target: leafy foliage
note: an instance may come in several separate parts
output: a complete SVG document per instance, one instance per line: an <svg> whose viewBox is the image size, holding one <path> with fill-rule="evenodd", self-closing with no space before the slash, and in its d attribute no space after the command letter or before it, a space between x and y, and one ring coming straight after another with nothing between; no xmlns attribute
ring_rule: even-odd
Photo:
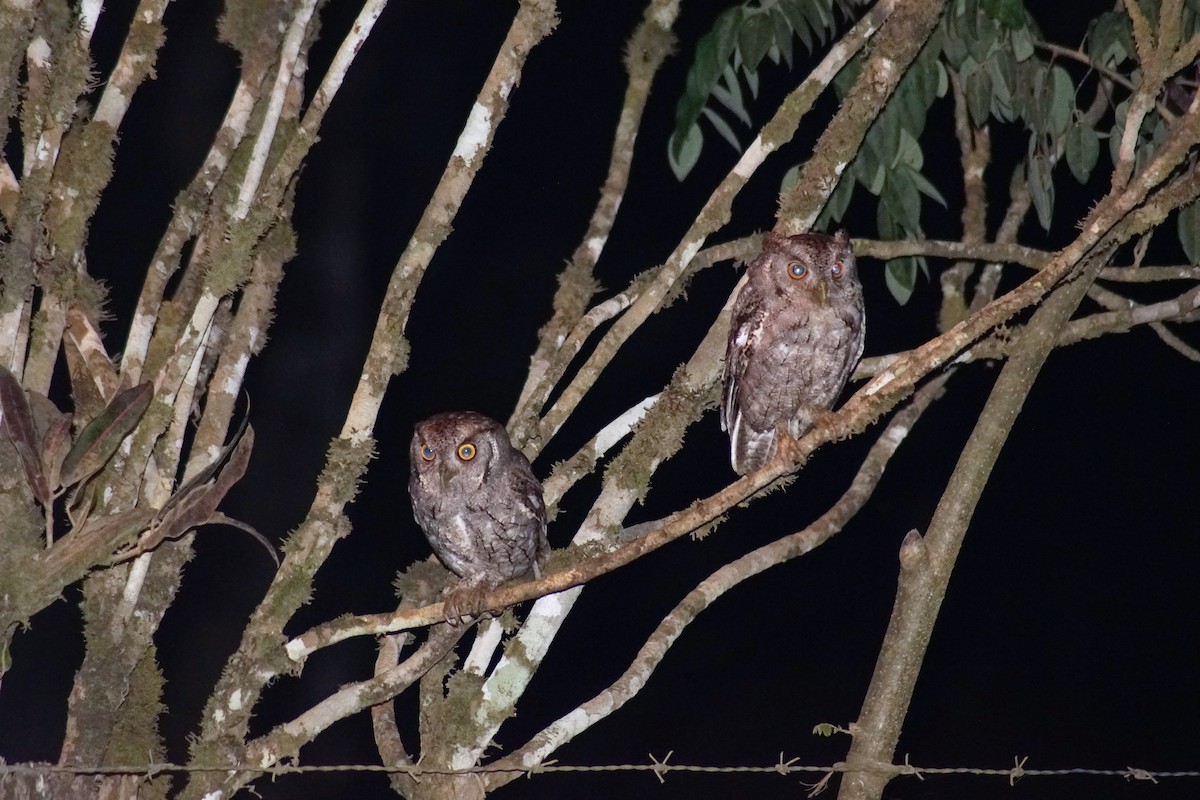
<svg viewBox="0 0 1200 800"><path fill-rule="evenodd" d="M858 185L877 198L876 225L880 239L921 238L922 197L947 206L938 188L925 176L921 137L934 102L946 95L952 76L960 83L972 124L981 127L996 123L1020 125L1029 135L1021 172L1040 225L1049 231L1055 204L1054 170L1064 156L1070 174L1082 184L1090 180L1099 162L1102 139L1108 138L1110 160L1116 162L1129 100L1118 101L1112 114L1086 115L1078 101L1085 82L1115 75L1125 86L1136 86L1140 80L1130 19L1121 11L1103 13L1090 27L1082 60L1093 65L1078 67L1041 41L1041 32L1020 0L954 0L920 57L902 79L886 109L875 122L855 160L847 168L814 227L826 230L842 221ZM669 154L677 175L682 179L699 158L704 139L697 120L704 115L733 146L740 147L729 123L706 104L710 96L745 124L750 125L738 84L739 71L750 88L756 87L756 70L764 57L791 65L791 32L798 34L810 51L833 27L832 11L827 1L747 4L726 11L699 45L684 97L680 99ZM916 287L918 271L929 274L923 257L903 257L887 263L886 285L899 303L906 302ZM1167 120L1157 112L1147 117L1138 135L1135 169L1142 169L1167 135ZM1196 259L1194 227L1188 228L1200 215L1194 205L1180 214L1179 227L1189 258ZM833 87L843 99L861 69L861 56L839 73ZM1189 37L1198 30L1198 2L1185 3L1181 21L1182 36ZM1158 1L1139 4L1150 21L1157 21ZM782 179L784 192L793 186L799 169L793 166ZM1111 120L1108 131L1096 127L1101 120ZM762 18L773 20L768 37L768 28Z"/></svg>
<svg viewBox="0 0 1200 800"><path fill-rule="evenodd" d="M764 61L794 67L794 47L797 37L809 54L824 45L836 31L835 4L845 19L854 18L855 6L867 5L863 0L753 0L726 10L715 21L712 29L698 42L684 92L677 105L675 129L669 140L668 159L677 178L683 180L698 161L704 144L704 133L699 123L702 117L738 152L742 147L729 116L749 129L754 125L746 108L745 93L757 98L759 82L758 72Z"/></svg>

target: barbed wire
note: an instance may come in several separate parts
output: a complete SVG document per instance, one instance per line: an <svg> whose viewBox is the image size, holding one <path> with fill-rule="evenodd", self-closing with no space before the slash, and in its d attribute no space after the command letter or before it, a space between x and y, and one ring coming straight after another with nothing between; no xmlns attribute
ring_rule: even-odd
<svg viewBox="0 0 1200 800"><path fill-rule="evenodd" d="M786 761L781 753L776 763L762 766L740 765L723 766L668 763L674 752L670 751L660 760L651 753L649 764L574 765L560 764L552 760L526 769L483 765L467 769L451 770L422 767L418 765L384 765L362 764L323 765L278 764L264 767L245 765L183 765L168 762L125 766L84 766L26 762L10 764L0 762L0 781L9 776L42 776L54 774L85 775L137 775L152 778L160 774L225 772L232 773L254 773L276 777L291 774L349 772L380 773L404 773L414 777L523 773L527 778L538 773L652 772L661 783L669 773L771 774L819 773L825 776L812 787L812 794L820 793L834 774L849 772L880 774L891 777L914 776L923 781L926 776L959 775L1007 777L1011 785L1020 779L1030 777L1071 776L1110 777L1158 783L1160 779L1185 778L1200 778L1200 770L1152 771L1132 766L1119 769L1074 768L1042 769L1025 767L1028 758L1014 757L1014 766L1006 768L955 767L923 767L913 765L906 760L904 764L847 765L843 762L830 765L811 765L797 764L798 757Z"/></svg>

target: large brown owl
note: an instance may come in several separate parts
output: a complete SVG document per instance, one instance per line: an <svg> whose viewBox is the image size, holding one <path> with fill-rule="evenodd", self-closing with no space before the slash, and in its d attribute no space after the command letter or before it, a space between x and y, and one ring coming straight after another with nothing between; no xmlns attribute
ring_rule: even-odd
<svg viewBox="0 0 1200 800"><path fill-rule="evenodd" d="M849 239L844 230L833 236L812 233L785 237L766 232L761 252L748 266L746 282L734 302L726 354L721 422L730 435L732 468L742 476L762 467L777 454L779 429L797 439L813 426L819 414L832 408L862 354L865 330L864 302Z"/></svg>
<svg viewBox="0 0 1200 800"><path fill-rule="evenodd" d="M478 601L485 592L508 580L531 574L538 578L549 552L542 487L525 456L512 445L501 423L477 412L462 411L437 414L417 424L410 448L411 465L409 487L415 517L442 564L463 579L447 600L448 619L479 612Z"/></svg>

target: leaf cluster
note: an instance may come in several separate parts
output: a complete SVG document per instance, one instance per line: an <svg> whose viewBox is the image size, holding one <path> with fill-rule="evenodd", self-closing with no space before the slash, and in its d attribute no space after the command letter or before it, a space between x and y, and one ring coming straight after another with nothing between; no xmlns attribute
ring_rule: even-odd
<svg viewBox="0 0 1200 800"><path fill-rule="evenodd" d="M835 7L845 20L854 18L856 7L868 4L860 0L753 0L728 9L717 18L711 30L700 39L688 74L685 89L677 104L674 129L668 144L668 159L677 179L683 180L698 161L704 145L704 133L699 123L703 117L723 139L739 152L742 148L729 115L749 129L754 126L746 105L745 93L756 99L759 88L759 71L765 61L793 69L795 62L795 43L797 38L809 54L824 46L837 30Z"/></svg>
<svg viewBox="0 0 1200 800"><path fill-rule="evenodd" d="M1054 168L1064 157L1071 175L1082 184L1089 181L1099 162L1102 140L1108 138L1111 162L1116 162L1130 99L1118 101L1110 114L1086 114L1078 99L1086 83L1115 78L1126 91L1142 82L1129 16L1120 10L1103 13L1089 27L1085 51L1069 62L1043 41L1038 26L1021 0L954 0L919 58L906 73L884 111L876 119L854 161L849 164L814 227L827 230L843 220L857 186L876 196L876 234L885 240L922 238L923 197L946 207L946 199L926 174L921 140L931 108L948 93L951 77L959 81L971 123L979 129L995 123L1019 125L1027 133L1027 148L1020 170L1040 224L1049 231L1055 204ZM697 122L702 115L734 146L739 147L730 125L707 104L710 97L749 127L737 81L739 74L749 87L757 87L755 70L765 57L793 66L781 43L785 19L808 47L832 29L832 11L827 2L812 2L745 4L725 11L697 48L684 97L680 98L668 155L681 180L698 160L703 139ZM905 303L915 289L918 272L930 274L924 256L906 256L888 261L885 280L896 301ZM1160 110L1148 116L1138 136L1135 171L1147 164L1167 135L1168 122ZM1200 209L1194 203L1178 216L1179 233L1187 256L1194 261L1200 256ZM1183 5L1180 31L1185 40L1200 30L1200 0L1189 0ZM845 97L862 67L861 55L849 64L833 82L840 99ZM1139 4L1149 20L1157 25L1159 2L1152 0ZM782 178L785 193L795 184L800 168L794 165ZM750 20L770 18L772 37L763 51L766 24ZM1170 86L1188 87L1187 76L1175 80ZM1075 69L1075 60L1091 63ZM1107 84L1096 91L1112 91Z"/></svg>

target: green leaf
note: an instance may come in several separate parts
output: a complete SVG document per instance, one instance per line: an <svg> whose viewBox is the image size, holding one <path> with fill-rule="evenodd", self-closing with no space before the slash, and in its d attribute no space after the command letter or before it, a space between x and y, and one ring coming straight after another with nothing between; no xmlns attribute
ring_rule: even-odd
<svg viewBox="0 0 1200 800"><path fill-rule="evenodd" d="M741 153L741 146L734 131L722 117L709 108L705 108L702 113L710 122L716 130L731 146L737 152Z"/></svg>
<svg viewBox="0 0 1200 800"><path fill-rule="evenodd" d="M748 13L738 33L738 46L742 59L744 69L750 71L756 70L774 40L774 27L769 15L765 13Z"/></svg>
<svg viewBox="0 0 1200 800"><path fill-rule="evenodd" d="M1099 137L1095 130L1081 123L1077 123L1068 130L1066 138L1065 151L1068 166L1075 177L1080 183L1085 183L1088 179L1098 160L1099 154Z"/></svg>
<svg viewBox="0 0 1200 800"><path fill-rule="evenodd" d="M919 171L914 170L909 174L919 192L938 203L945 208L948 205L946 200L932 183Z"/></svg>
<svg viewBox="0 0 1200 800"><path fill-rule="evenodd" d="M890 174L881 199L886 204L891 215L906 233L920 231L921 195L912 179L913 170L899 167Z"/></svg>
<svg viewBox="0 0 1200 800"><path fill-rule="evenodd" d="M719 82L712 87L712 95L719 103L730 111L748 127L752 127L752 121L744 106L740 84L736 75L731 68L727 67L723 83ZM708 111L707 107L702 111Z"/></svg>
<svg viewBox="0 0 1200 800"><path fill-rule="evenodd" d="M1054 187L1051 174L1051 166L1045 155L1040 152L1034 152L1027 162L1027 179L1033 203L1040 223L1045 230L1049 231L1052 219L1054 200Z"/></svg>
<svg viewBox="0 0 1200 800"><path fill-rule="evenodd" d="M40 455L41 450L34 426L32 412L25 391L12 373L0 364L0 412L3 428L20 457L28 485L37 502L44 507L50 503L51 497L45 476Z"/></svg>
<svg viewBox="0 0 1200 800"><path fill-rule="evenodd" d="M1056 65L1052 70L1052 98L1050 112L1050 120L1051 130L1056 136L1060 136L1066 132L1070 126L1073 119L1075 88L1070 76L1065 69Z"/></svg>
<svg viewBox="0 0 1200 800"><path fill-rule="evenodd" d="M1177 222L1180 241L1186 257L1191 264L1200 263L1200 201L1195 201L1180 210Z"/></svg>
<svg viewBox="0 0 1200 800"><path fill-rule="evenodd" d="M1012 31L1010 38L1013 56L1019 61L1024 61L1031 57L1034 53L1034 42L1033 37L1028 28L1021 27Z"/></svg>
<svg viewBox="0 0 1200 800"><path fill-rule="evenodd" d="M792 41L798 35L807 52L812 53L815 48L815 41L807 23L795 2L781 2L773 10L772 15L775 22L775 42L791 68Z"/></svg>
<svg viewBox="0 0 1200 800"><path fill-rule="evenodd" d="M678 181L683 181L694 167L698 160L703 147L703 134L698 125L694 123L688 130L686 136L680 139L677 131L671 135L668 144L668 158L669 164Z"/></svg>
<svg viewBox="0 0 1200 800"><path fill-rule="evenodd" d="M1016 29L1025 27L1026 21L1024 8L1020 0L983 0L982 7L985 12L990 17L1008 28Z"/></svg>
<svg viewBox="0 0 1200 800"><path fill-rule="evenodd" d="M842 220L852 198L855 181L849 171L845 171L842 175L836 187L830 197L825 207L821 214L836 223Z"/></svg>
<svg viewBox="0 0 1200 800"><path fill-rule="evenodd" d="M118 393L103 411L84 428L64 460L61 473L61 481L64 486L69 486L82 482L103 468L115 453L122 441L137 425L153 398L153 384L146 382Z"/></svg>
<svg viewBox="0 0 1200 800"><path fill-rule="evenodd" d="M1103 66L1117 66L1127 59L1133 51L1132 32L1130 20L1124 13L1114 12L1106 12L1098 17L1090 27L1088 35L1088 56L1094 62Z"/></svg>
<svg viewBox="0 0 1200 800"><path fill-rule="evenodd" d="M978 126L982 127L986 122L991 108L992 94L991 78L986 70L978 69L968 76L965 83L965 90L969 108L973 122Z"/></svg>
<svg viewBox="0 0 1200 800"><path fill-rule="evenodd" d="M916 284L917 266L914 259L909 256L888 261L885 268L885 283L890 293L900 305L906 304L912 295Z"/></svg>
<svg viewBox="0 0 1200 800"><path fill-rule="evenodd" d="M798 182L800 171L800 164L795 164L785 172L780 185L780 193L784 194L790 191Z"/></svg>

